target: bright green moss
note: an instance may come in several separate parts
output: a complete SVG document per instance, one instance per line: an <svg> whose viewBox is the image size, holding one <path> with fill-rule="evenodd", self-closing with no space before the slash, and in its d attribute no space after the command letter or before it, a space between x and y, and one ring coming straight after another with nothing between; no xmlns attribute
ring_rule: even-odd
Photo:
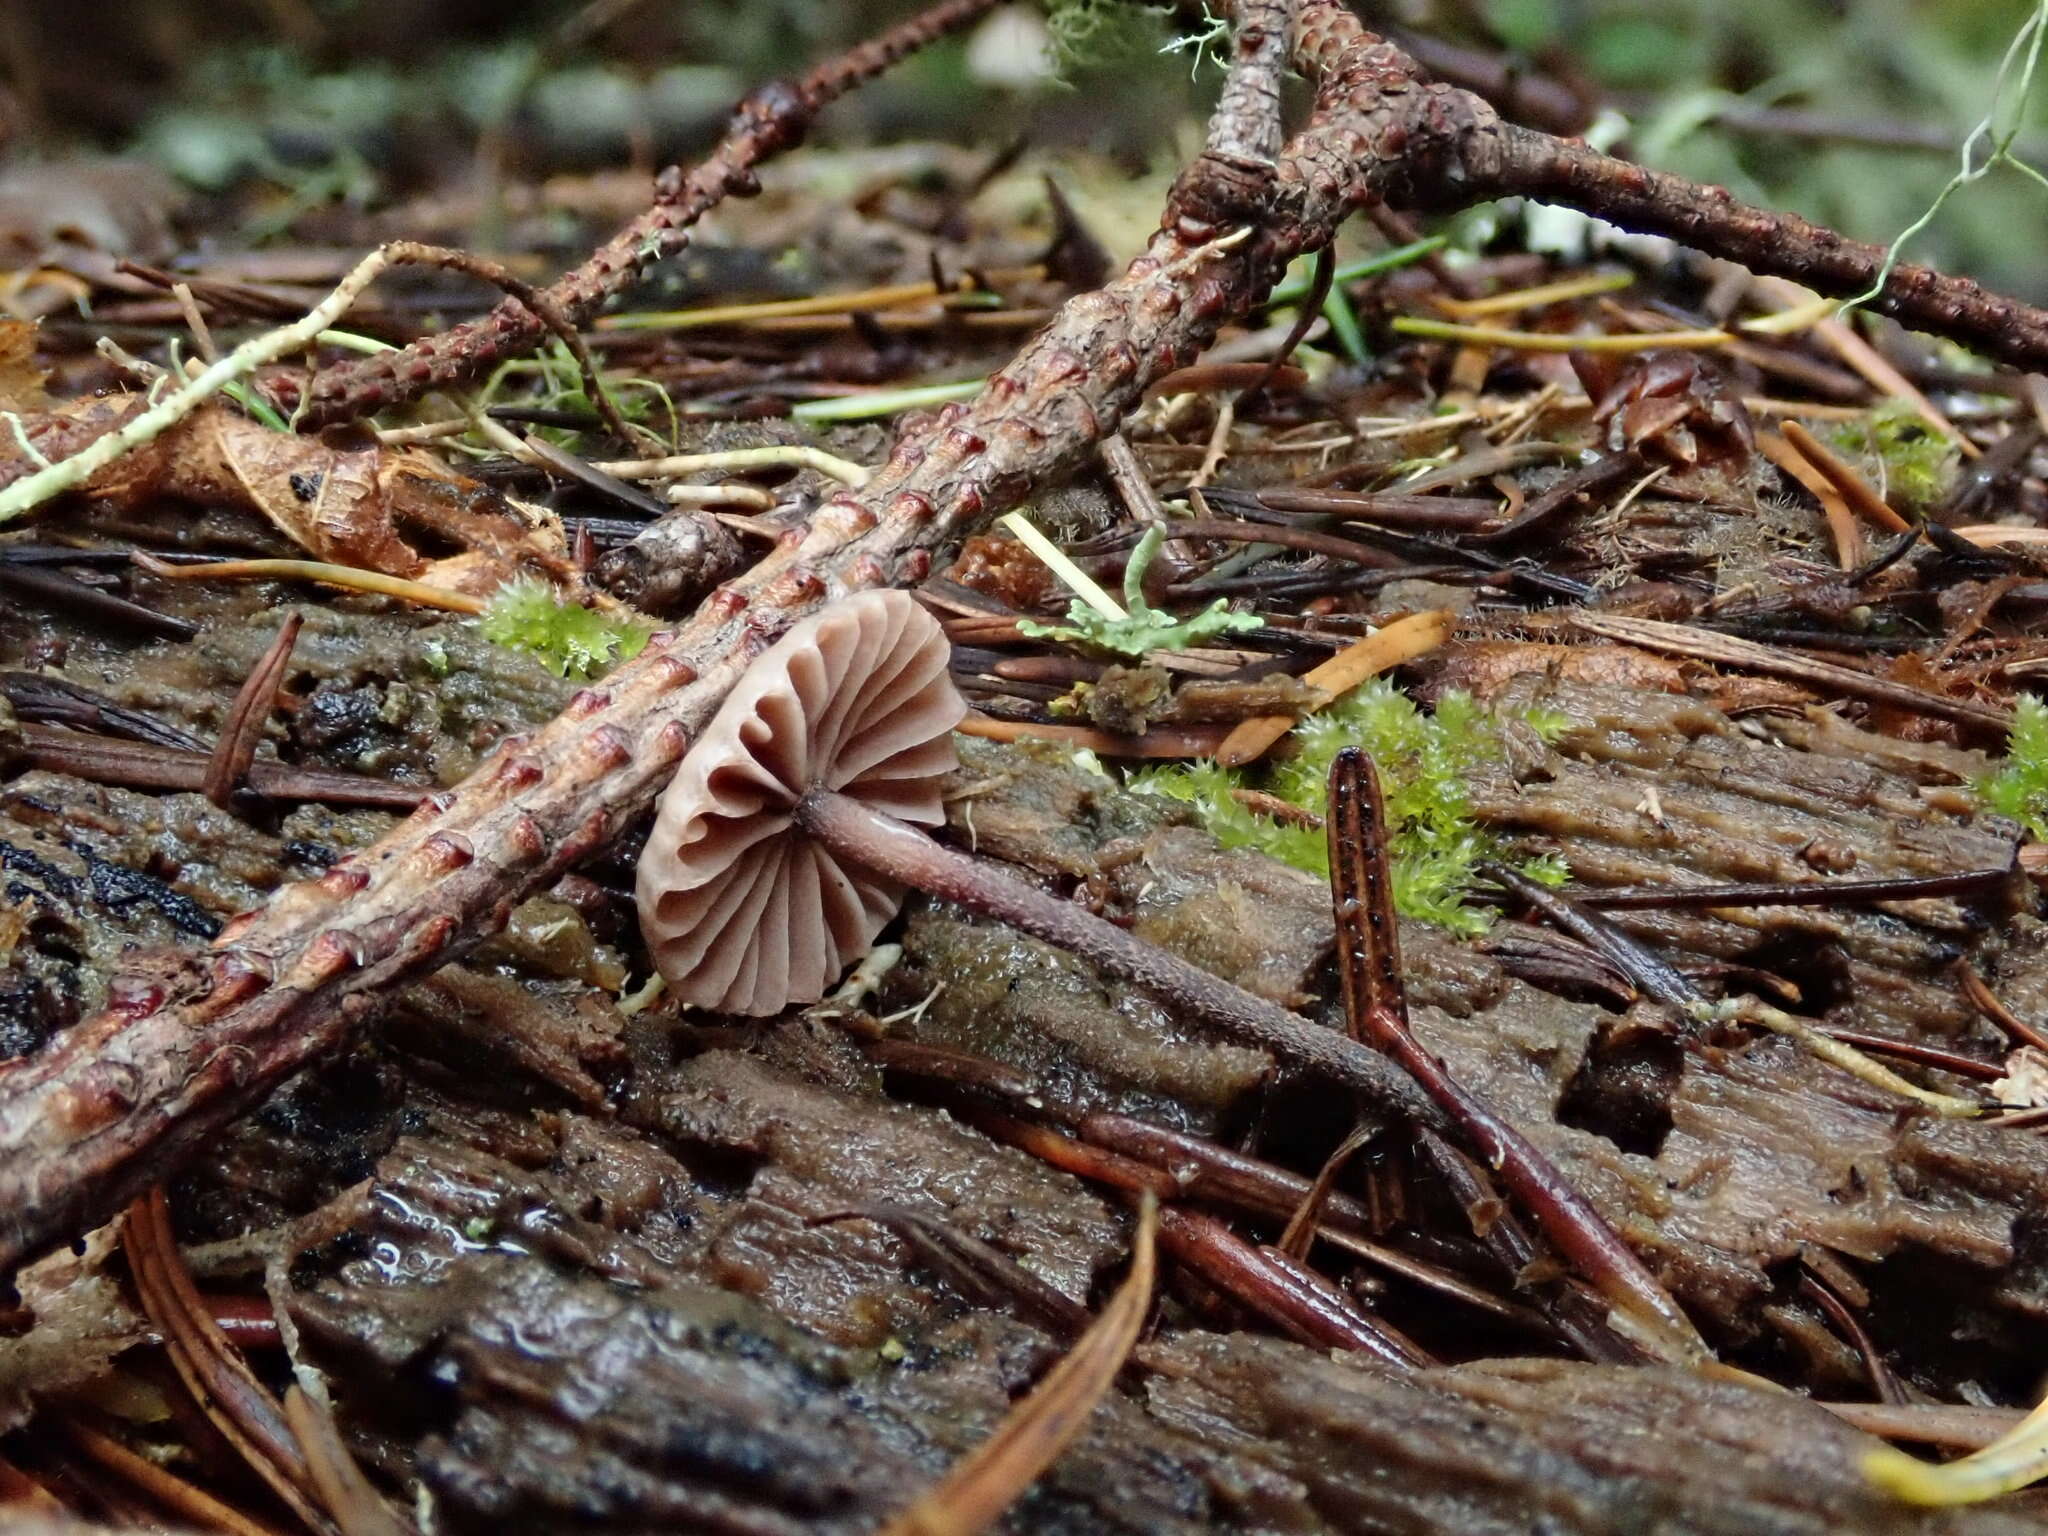
<svg viewBox="0 0 2048 1536"><path fill-rule="evenodd" d="M484 637L493 643L534 653L560 677L592 677L639 653L652 631L648 626L611 618L583 606L562 601L546 582L527 576L501 586L476 622Z"/></svg>
<svg viewBox="0 0 2048 1536"><path fill-rule="evenodd" d="M1987 808L2022 822L2035 840L2048 839L2048 706L2029 694L2019 699L2006 760L1995 770L1976 782L1976 789Z"/></svg>
<svg viewBox="0 0 2048 1536"><path fill-rule="evenodd" d="M1506 722L1460 691L1446 694L1433 714L1425 713L1388 681L1376 678L1295 727L1293 756L1272 768L1258 787L1320 817L1327 809L1327 774L1338 750L1360 744L1372 754L1381 776L1390 827L1396 905L1402 913L1469 935L1485 931L1494 914L1467 900L1479 861L1506 857L1504 844L1473 821L1468 785L1473 773L1504 759ZM1253 847L1306 871L1328 876L1326 834L1255 813L1231 796L1247 784L1243 774L1203 762L1141 771L1130 779L1132 788L1188 803L1225 847ZM1535 709L1515 718L1549 742L1569 724L1557 711ZM1519 866L1533 878L1560 884L1568 873L1556 860L1538 858Z"/></svg>
<svg viewBox="0 0 2048 1536"><path fill-rule="evenodd" d="M1947 490L1959 460L1955 444L1931 427L1909 401L1892 397L1872 408L1863 418L1842 423L1829 434L1835 446L1851 454L1865 454L1880 460L1885 472L1885 490L1895 503L1909 510L1920 510L1938 501Z"/></svg>

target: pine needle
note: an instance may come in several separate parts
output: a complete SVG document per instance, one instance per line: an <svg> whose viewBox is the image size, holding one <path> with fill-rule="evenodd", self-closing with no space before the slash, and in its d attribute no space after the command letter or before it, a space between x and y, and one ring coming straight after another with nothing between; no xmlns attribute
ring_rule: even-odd
<svg viewBox="0 0 2048 1536"><path fill-rule="evenodd" d="M226 560L194 564L174 564L144 552L136 552L131 557L136 565L161 579L180 580L237 579L275 579L306 580L368 594L392 597L421 606L474 615L485 612L485 600L466 593L364 569L327 562L281 558Z"/></svg>
<svg viewBox="0 0 2048 1536"><path fill-rule="evenodd" d="M1973 1454L1946 1464L1929 1463L1889 1446L1869 1452L1863 1464L1866 1477L1897 1498L1920 1506L1943 1506L1977 1502L2019 1490L2048 1475L2048 1399L2044 1401L2007 1434Z"/></svg>
<svg viewBox="0 0 2048 1536"><path fill-rule="evenodd" d="M935 1487L882 1529L880 1536L973 1536L991 1526L1083 1431L1096 1405L1114 1383L1140 1333L1151 1304L1155 1267L1156 1206L1148 1192L1139 1213L1130 1274L1087 1332L1027 1397L1013 1407L990 1437L954 1467Z"/></svg>

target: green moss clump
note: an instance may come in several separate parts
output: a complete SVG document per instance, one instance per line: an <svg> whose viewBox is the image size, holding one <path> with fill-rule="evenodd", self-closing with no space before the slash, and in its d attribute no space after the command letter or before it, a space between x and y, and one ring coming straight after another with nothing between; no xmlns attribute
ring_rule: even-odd
<svg viewBox="0 0 2048 1536"><path fill-rule="evenodd" d="M1364 746L1376 761L1386 798L1396 906L1403 914L1469 935L1484 932L1495 914L1468 901L1478 863L1508 856L1503 842L1477 825L1472 815L1468 784L1473 773L1505 757L1507 720L1489 713L1463 692L1446 693L1433 713L1425 713L1385 679L1374 679L1295 727L1293 757L1273 767L1260 788L1320 817L1327 811L1327 778L1336 753L1348 745ZM1232 791L1247 786L1241 773L1203 762L1141 771L1130 779L1132 788L1184 802L1195 809L1208 829L1225 847L1252 847L1311 873L1328 876L1325 832L1259 814L1233 798ZM1558 712L1536 708L1515 717L1546 741L1555 740L1570 723ZM1523 861L1522 872L1550 884L1562 883L1569 873L1553 858Z"/></svg>
<svg viewBox="0 0 2048 1536"><path fill-rule="evenodd" d="M1909 401L1892 397L1872 408L1863 419L1845 422L1828 433L1834 445L1847 453L1870 455L1885 467L1885 490L1896 503L1909 510L1920 510L1938 501L1947 491L1958 463L1957 445L1932 428Z"/></svg>
<svg viewBox="0 0 2048 1536"><path fill-rule="evenodd" d="M2035 840L2048 840L2048 706L2031 695L2019 698L2006 760L1995 770L1977 781L1974 787L1987 808L2021 822Z"/></svg>
<svg viewBox="0 0 2048 1536"><path fill-rule="evenodd" d="M551 670L561 677L590 677L640 653L652 632L651 626L611 618L578 604L562 601L546 581L525 576L500 587L476 622L481 633L494 644L532 652Z"/></svg>

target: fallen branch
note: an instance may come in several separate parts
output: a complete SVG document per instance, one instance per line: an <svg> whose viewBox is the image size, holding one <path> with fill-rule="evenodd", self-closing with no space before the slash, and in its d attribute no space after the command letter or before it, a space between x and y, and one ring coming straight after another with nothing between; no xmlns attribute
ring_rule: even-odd
<svg viewBox="0 0 2048 1536"><path fill-rule="evenodd" d="M822 108L928 44L975 21L994 7L998 0L946 0L793 82L777 81L758 87L737 105L725 139L709 159L687 175L672 166L655 181L655 202L577 268L543 290L509 298L479 320L421 339L400 351L381 353L323 370L310 381L301 400L300 425L309 430L353 420L480 377L502 360L522 355L539 343L552 325L581 326L657 264L672 259L686 247L690 229L729 195L747 196L759 190L755 167L800 142Z"/></svg>

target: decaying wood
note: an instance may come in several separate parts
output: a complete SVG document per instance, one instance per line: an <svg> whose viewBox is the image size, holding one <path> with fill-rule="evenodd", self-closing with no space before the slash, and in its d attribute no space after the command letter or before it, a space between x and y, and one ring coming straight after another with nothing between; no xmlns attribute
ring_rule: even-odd
<svg viewBox="0 0 2048 1536"><path fill-rule="evenodd" d="M1791 218L1741 207L1726 196L1504 123L1477 97L1423 80L1404 53L1366 32L1336 0L1300 0L1293 63L1316 84L1315 111L1262 176L1217 175L1207 154L1175 186L1165 226L1119 278L1071 301L973 401L905 427L889 463L864 488L842 492L760 563L526 741L507 741L470 780L428 800L383 842L229 923L194 979L168 968L156 984L116 990L124 1004L69 1031L42 1054L0 1074L0 1270L106 1216L292 1073L345 1041L393 989L460 956L499 926L517 903L608 842L652 800L748 661L803 612L852 590L921 580L936 550L1079 463L1138 401L1148 383L1191 360L1224 322L1252 307L1295 256L1321 248L1347 216L1370 203L1453 204L1517 193L1567 204L1841 294L1862 290L1881 272L1884 253ZM658 204L546 295L556 312L578 322L684 241L686 228L724 194L748 189L755 162L795 142L815 109L929 38L979 16L990 0L952 0L793 85L769 86L746 99L727 144L691 176L665 178ZM314 425L349 419L462 379L544 334L529 309L509 302L483 321L313 378L305 418ZM1918 267L1898 266L1870 307L2022 365L2048 364L2048 315Z"/></svg>

